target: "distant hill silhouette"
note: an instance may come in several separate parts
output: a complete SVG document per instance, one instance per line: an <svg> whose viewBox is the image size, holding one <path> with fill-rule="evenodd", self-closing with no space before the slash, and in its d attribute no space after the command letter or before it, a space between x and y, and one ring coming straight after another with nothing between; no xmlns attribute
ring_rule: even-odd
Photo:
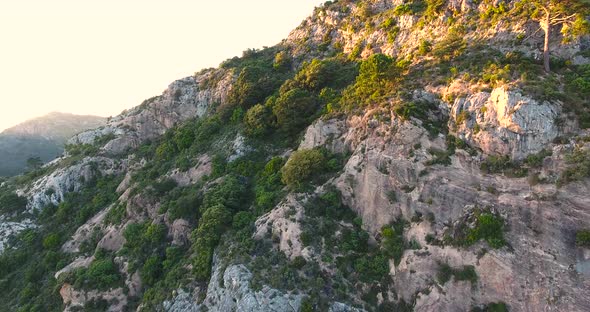
<svg viewBox="0 0 590 312"><path fill-rule="evenodd" d="M22 173L26 170L27 164L27 160L32 157L38 157L44 162L51 161L63 152L65 142L74 135L82 131L98 127L106 123L106 118L96 116L68 114L64 113L54 112L41 117L35 118L24 122L18 125L5 130L0 135L0 176L10 176Z"/></svg>

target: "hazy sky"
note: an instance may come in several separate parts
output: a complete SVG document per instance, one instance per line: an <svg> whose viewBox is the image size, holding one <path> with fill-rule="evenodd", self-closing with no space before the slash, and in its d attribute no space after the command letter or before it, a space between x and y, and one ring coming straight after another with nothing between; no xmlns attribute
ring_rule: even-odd
<svg viewBox="0 0 590 312"><path fill-rule="evenodd" d="M0 131L21 121L53 111L109 116L118 114L124 109L138 105L145 99L161 93L173 80L187 76L205 67L215 67L225 59L241 54L244 49L275 45L312 12L313 8L324 1L308 0L86 0L0 0Z"/></svg>

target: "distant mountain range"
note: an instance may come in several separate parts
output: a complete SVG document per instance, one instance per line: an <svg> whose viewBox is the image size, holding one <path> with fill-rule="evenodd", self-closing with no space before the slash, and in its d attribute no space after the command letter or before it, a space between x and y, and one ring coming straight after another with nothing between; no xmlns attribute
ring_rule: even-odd
<svg viewBox="0 0 590 312"><path fill-rule="evenodd" d="M38 157L44 162L48 162L60 155L63 151L65 142L74 135L82 131L98 127L106 123L106 118L97 116L81 115L53 112L41 117L35 118L24 122L11 128L4 130L0 135L0 176L10 176L22 173L26 170L27 160L32 157Z"/></svg>

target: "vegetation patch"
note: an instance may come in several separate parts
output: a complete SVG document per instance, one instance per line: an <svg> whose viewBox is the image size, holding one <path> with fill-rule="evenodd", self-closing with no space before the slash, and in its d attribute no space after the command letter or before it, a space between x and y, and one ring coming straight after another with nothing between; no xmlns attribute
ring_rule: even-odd
<svg viewBox="0 0 590 312"><path fill-rule="evenodd" d="M455 281L468 281L474 284L478 281L478 277L474 267L469 265L461 268L453 268L447 264L440 264L438 272L437 277L440 284L444 285L454 277Z"/></svg>
<svg viewBox="0 0 590 312"><path fill-rule="evenodd" d="M468 247L476 243L481 240L485 240L491 248L500 248L506 245L507 243L504 237L505 226L505 222L503 218L489 209L482 209L476 208L468 215L463 219L456 223L452 229L445 235L444 242L452 245Z"/></svg>

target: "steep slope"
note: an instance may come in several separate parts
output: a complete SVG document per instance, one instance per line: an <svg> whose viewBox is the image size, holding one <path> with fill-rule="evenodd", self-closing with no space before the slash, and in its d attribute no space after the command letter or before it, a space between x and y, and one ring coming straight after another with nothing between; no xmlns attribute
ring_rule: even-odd
<svg viewBox="0 0 590 312"><path fill-rule="evenodd" d="M96 128L106 124L106 118L94 116L85 116L61 113L54 112L41 117L29 120L18 125L5 130L0 135L0 151L2 151L0 158L0 176L10 176L22 173L26 168L28 159L32 157L39 157L42 162L47 162L54 159L63 153L65 143L74 135L86 130Z"/></svg>
<svg viewBox="0 0 590 312"><path fill-rule="evenodd" d="M105 126L76 135L63 157L36 171L6 181L0 188L2 254L0 260L1 310L198 311L584 311L590 310L590 195L590 114L589 37L581 32L555 31L550 39L554 71L544 72L538 23L527 18L532 12L519 1L327 1L276 47L245 51L243 56L175 82L160 95L112 119ZM579 30L583 30L588 11L573 6Z"/></svg>

